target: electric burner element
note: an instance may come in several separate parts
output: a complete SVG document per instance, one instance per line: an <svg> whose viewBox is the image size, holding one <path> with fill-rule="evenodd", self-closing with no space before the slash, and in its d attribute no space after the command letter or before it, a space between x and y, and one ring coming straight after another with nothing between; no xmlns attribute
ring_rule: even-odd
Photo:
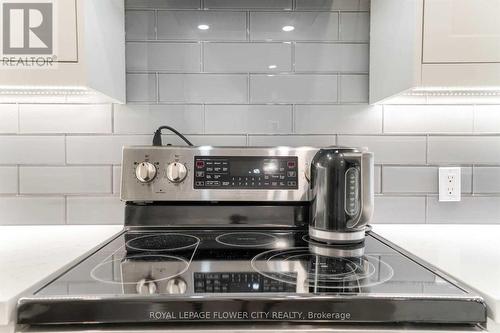
<svg viewBox="0 0 500 333"><path fill-rule="evenodd" d="M190 235L178 233L162 233L160 234L148 235L136 237L126 242L126 249L130 252L159 252L178 251L192 249L196 248L200 242L200 238Z"/></svg>
<svg viewBox="0 0 500 333"><path fill-rule="evenodd" d="M148 283L154 283L162 281L169 280L182 274L188 270L190 262L184 258L170 255L159 254L153 255L131 255L123 258L104 261L97 265L91 270L90 275L94 280L105 283L125 285L137 285L146 279ZM119 272L116 277L112 272ZM144 272L147 272L148 276L144 276Z"/></svg>
<svg viewBox="0 0 500 333"><path fill-rule="evenodd" d="M290 284L301 284L307 288L311 288L316 291L323 290L338 289L357 288L351 292L360 292L364 289L378 285L390 280L394 274L392 267L377 257L373 256L346 257L334 256L324 256L311 253L308 247L299 247L285 250L271 250L260 253L252 259L251 264L255 271L271 279Z"/></svg>
<svg viewBox="0 0 500 333"><path fill-rule="evenodd" d="M220 235L216 237L216 241L221 244L228 246L241 247L260 247L269 246L274 244L279 240L275 235L259 232L234 232L232 233L227 233Z"/></svg>

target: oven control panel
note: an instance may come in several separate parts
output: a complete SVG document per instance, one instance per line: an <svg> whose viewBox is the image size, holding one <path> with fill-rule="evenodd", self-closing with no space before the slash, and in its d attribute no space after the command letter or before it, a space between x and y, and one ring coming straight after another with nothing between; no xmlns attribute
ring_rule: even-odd
<svg viewBox="0 0 500 333"><path fill-rule="evenodd" d="M298 158L294 156L194 156L194 170L193 185L195 189L294 189L298 189Z"/></svg>
<svg viewBox="0 0 500 333"><path fill-rule="evenodd" d="M247 147L179 146L131 146L123 148L121 199L130 202L146 203L162 201L167 202L177 201L196 202L308 202L312 199L308 177L311 162L319 148L311 147Z"/></svg>

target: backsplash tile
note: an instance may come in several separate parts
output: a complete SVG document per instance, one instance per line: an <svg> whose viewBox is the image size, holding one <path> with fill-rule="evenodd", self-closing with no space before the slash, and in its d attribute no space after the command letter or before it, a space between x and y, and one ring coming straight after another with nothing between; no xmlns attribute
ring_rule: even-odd
<svg viewBox="0 0 500 333"><path fill-rule="evenodd" d="M77 167L72 166L70 167L65 166L63 167L21 167L19 171L20 189L20 194L41 194L45 193L56 194L82 194L111 193L111 167L107 166Z"/></svg>
<svg viewBox="0 0 500 333"><path fill-rule="evenodd" d="M131 8L161 9L196 9L201 8L201 0L125 0L125 6L130 9Z"/></svg>
<svg viewBox="0 0 500 333"><path fill-rule="evenodd" d="M209 9L245 9L258 10L262 9L285 10L291 10L293 6L293 0L204 0L204 8Z"/></svg>
<svg viewBox="0 0 500 333"><path fill-rule="evenodd" d="M0 167L0 194L14 194L18 193L18 168L15 166L11 166L9 167Z"/></svg>
<svg viewBox="0 0 500 333"><path fill-rule="evenodd" d="M229 134L246 133L250 134L259 133L292 133L292 107L284 105L207 105L205 113L205 129L206 133L218 134Z"/></svg>
<svg viewBox="0 0 500 333"><path fill-rule="evenodd" d="M500 164L500 137L496 136L471 136L467 137L449 136L430 136L428 145L429 155L428 157L429 163L442 164L469 164L473 163L480 164Z"/></svg>
<svg viewBox="0 0 500 333"><path fill-rule="evenodd" d="M247 103L248 97L247 75L242 75L230 74L226 75L222 74L159 74L159 98L160 102L195 103Z"/></svg>
<svg viewBox="0 0 500 333"><path fill-rule="evenodd" d="M384 129L386 133L473 133L474 110L473 106L466 105L462 106L440 105L388 105L384 107Z"/></svg>
<svg viewBox="0 0 500 333"><path fill-rule="evenodd" d="M426 164L426 138L422 136L363 136L339 135L337 144L345 146L365 147L374 153L376 164Z"/></svg>
<svg viewBox="0 0 500 333"><path fill-rule="evenodd" d="M73 105L69 104L52 105L48 104L23 104L19 106L20 133L111 133L111 121L112 117L111 112L111 105L92 105L77 104Z"/></svg>
<svg viewBox="0 0 500 333"><path fill-rule="evenodd" d="M292 70L292 48L290 43L204 43L204 70L207 72L237 72L241 73L252 72L287 72Z"/></svg>
<svg viewBox="0 0 500 333"><path fill-rule="evenodd" d="M369 14L364 12L356 13L346 12L340 14L340 40L345 41L362 41L366 42L369 41Z"/></svg>
<svg viewBox="0 0 500 333"><path fill-rule="evenodd" d="M0 123L0 133L17 133L19 125L18 124L18 105L14 104L4 104L0 106L0 116L1 114Z"/></svg>
<svg viewBox="0 0 500 333"><path fill-rule="evenodd" d="M126 75L126 86L127 102L157 102L157 78L155 74L132 74L130 73Z"/></svg>
<svg viewBox="0 0 500 333"><path fill-rule="evenodd" d="M250 99L251 103L336 103L338 99L337 92L337 87L338 79L336 75L321 75L302 74L298 75L250 75Z"/></svg>
<svg viewBox="0 0 500 333"><path fill-rule="evenodd" d="M336 41L339 37L338 31L339 21L339 14L331 12L250 12L250 40L261 40L300 41ZM283 27L293 27L294 29L290 31L284 31Z"/></svg>
<svg viewBox="0 0 500 333"><path fill-rule="evenodd" d="M311 134L315 133L322 134L378 134L382 132L382 108L377 106L359 105L295 105L295 131L298 133Z"/></svg>
<svg viewBox="0 0 500 333"><path fill-rule="evenodd" d="M218 11L158 11L157 18L158 21L157 30L158 39L163 40L246 40L246 13L242 12ZM202 24L207 25L210 29L202 30L197 27Z"/></svg>
<svg viewBox="0 0 500 333"><path fill-rule="evenodd" d="M160 125L170 125L184 133L195 145L234 146L317 146L342 145L367 147L375 153L374 189L376 193L374 223L500 223L500 105L474 105L474 100L464 98L464 105L447 105L444 99L415 99L383 106L367 105L369 58L369 0L126 0L127 105L51 105L48 98L39 104L0 104L0 224L80 224L123 223L123 203L119 201L122 145L150 145L153 131ZM437 201L438 166L462 166L462 203L441 203ZM164 144L184 145L181 139L165 131L163 136Z"/></svg>
<svg viewBox="0 0 500 333"><path fill-rule="evenodd" d="M291 146L295 147L302 146L320 146L318 147L334 145L336 140L334 135L250 135L248 145L251 146Z"/></svg>
<svg viewBox="0 0 500 333"><path fill-rule="evenodd" d="M65 224L65 219L64 215L65 207L65 201L64 197L31 197L20 196L16 197L0 197L0 225L37 225L60 224Z"/></svg>
<svg viewBox="0 0 500 333"><path fill-rule="evenodd" d="M153 71L196 72L200 71L201 55L201 44L197 43L175 43L153 42L128 42L126 48L126 66L128 71Z"/></svg>
<svg viewBox="0 0 500 333"><path fill-rule="evenodd" d="M369 69L368 62L368 58L369 48L368 44L352 44L306 43L299 42L295 44L295 72L362 72L367 73Z"/></svg>
<svg viewBox="0 0 500 333"><path fill-rule="evenodd" d="M9 164L13 165L18 164L39 164L56 165L65 163L65 140L64 136L0 136L0 165L5 164Z"/></svg>
<svg viewBox="0 0 500 333"><path fill-rule="evenodd" d="M145 11L134 11L128 10L125 14L125 20L126 40L150 40L156 38L155 16L155 12L151 10Z"/></svg>
<svg viewBox="0 0 500 333"><path fill-rule="evenodd" d="M160 126L157 124L168 124L183 133L190 134L202 133L204 125L203 122L203 105L173 105L130 104L126 105L114 105L114 132L126 134L151 134Z"/></svg>

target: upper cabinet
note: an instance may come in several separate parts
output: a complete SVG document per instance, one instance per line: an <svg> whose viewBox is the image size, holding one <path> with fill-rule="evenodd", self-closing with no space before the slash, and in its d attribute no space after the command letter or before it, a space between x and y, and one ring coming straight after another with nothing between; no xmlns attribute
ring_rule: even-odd
<svg viewBox="0 0 500 333"><path fill-rule="evenodd" d="M3 25L4 30L1 48L2 60L0 64L0 102L46 102L55 103L62 102L91 103L112 102L125 103L125 43L124 20L124 0L49 0L42 3L31 3L13 4L8 7L3 6L3 17L8 17L10 21Z"/></svg>
<svg viewBox="0 0 500 333"><path fill-rule="evenodd" d="M500 101L500 20L498 16L500 12L500 0L372 0L371 9L370 68L370 103L404 102L407 98L412 103L426 102L430 98L445 97L449 103L458 102L488 103Z"/></svg>

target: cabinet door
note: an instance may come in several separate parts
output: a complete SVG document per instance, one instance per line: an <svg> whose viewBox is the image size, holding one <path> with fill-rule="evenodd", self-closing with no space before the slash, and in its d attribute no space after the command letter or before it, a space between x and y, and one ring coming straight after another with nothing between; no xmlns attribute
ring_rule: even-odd
<svg viewBox="0 0 500 333"><path fill-rule="evenodd" d="M58 0L53 3L56 5L54 9L54 24L55 52L58 62L78 62L77 31L77 15L76 0Z"/></svg>
<svg viewBox="0 0 500 333"><path fill-rule="evenodd" d="M500 62L500 0L425 0L424 7L423 50L423 63L452 63L456 62L471 63Z"/></svg>

